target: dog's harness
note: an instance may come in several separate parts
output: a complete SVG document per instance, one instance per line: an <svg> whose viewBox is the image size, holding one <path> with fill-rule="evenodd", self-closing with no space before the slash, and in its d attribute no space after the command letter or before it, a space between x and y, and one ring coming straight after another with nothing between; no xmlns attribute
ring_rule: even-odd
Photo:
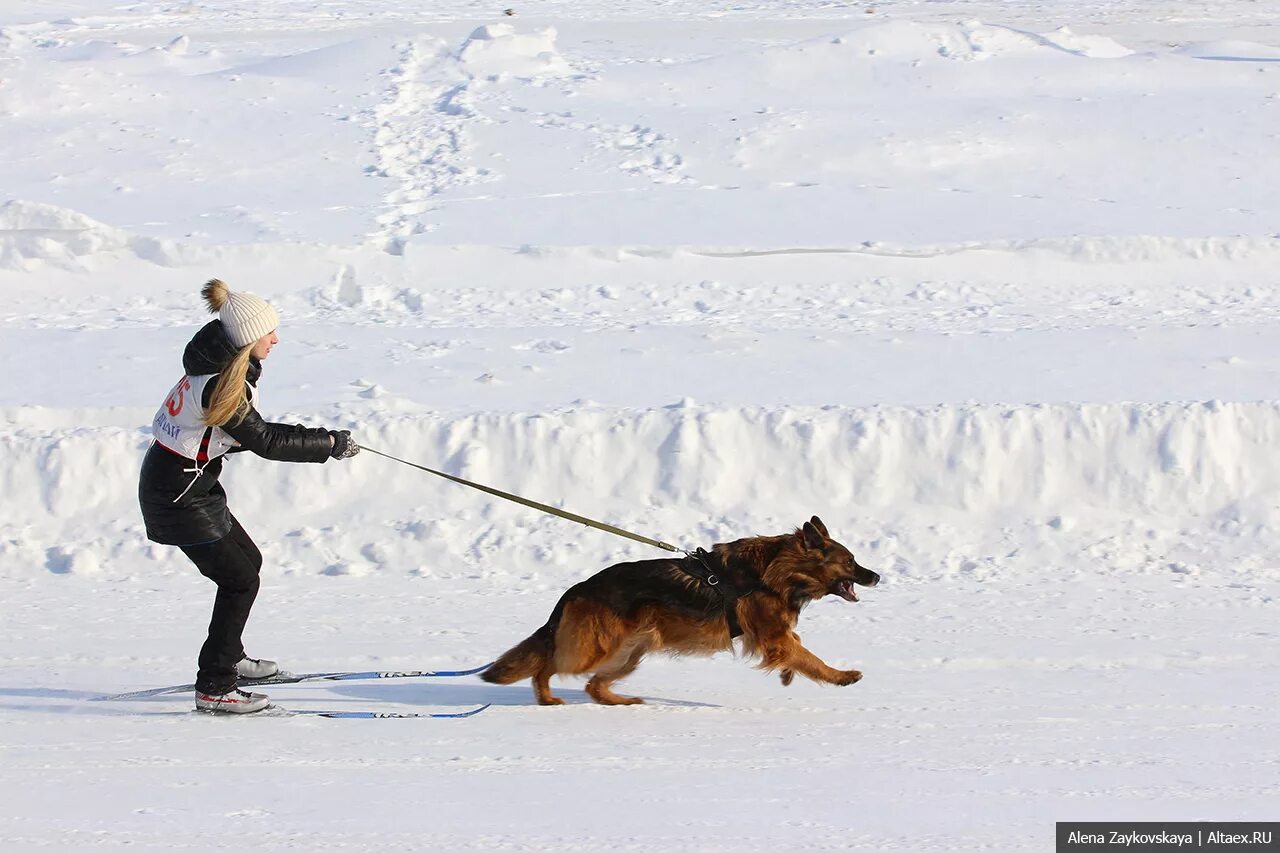
<svg viewBox="0 0 1280 853"><path fill-rule="evenodd" d="M722 575L717 573L712 564L712 555L700 547L692 552L686 552L687 556L677 563L683 571L707 585L720 599L723 606L731 640L743 634L736 612L736 601L752 590L742 590Z"/></svg>

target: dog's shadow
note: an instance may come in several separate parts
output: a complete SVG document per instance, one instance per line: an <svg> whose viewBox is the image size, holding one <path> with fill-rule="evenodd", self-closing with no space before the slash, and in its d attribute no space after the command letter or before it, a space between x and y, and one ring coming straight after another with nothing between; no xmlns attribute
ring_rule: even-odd
<svg viewBox="0 0 1280 853"><path fill-rule="evenodd" d="M329 688L328 693L363 702L390 702L403 705L459 706L491 705L496 706L537 706L528 683L511 686L433 681L423 683L386 683L350 684ZM552 691L568 705L590 705L595 703L584 690L556 686ZM647 704L653 706L701 707L714 708L719 706L708 703L648 696L642 696ZM300 691L287 701L297 704L304 694Z"/></svg>

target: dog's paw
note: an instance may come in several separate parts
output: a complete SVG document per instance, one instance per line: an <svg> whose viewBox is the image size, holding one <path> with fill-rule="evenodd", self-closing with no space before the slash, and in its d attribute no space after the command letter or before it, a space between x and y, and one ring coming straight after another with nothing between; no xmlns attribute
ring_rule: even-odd
<svg viewBox="0 0 1280 853"><path fill-rule="evenodd" d="M795 673L793 669L782 669L779 675L782 686L789 686L793 681Z"/></svg>
<svg viewBox="0 0 1280 853"><path fill-rule="evenodd" d="M845 686L856 683L863 677L861 671L851 670L849 671L841 671L838 679L835 683L841 686Z"/></svg>
<svg viewBox="0 0 1280 853"><path fill-rule="evenodd" d="M561 698L553 696L538 699L539 704L545 706L549 706L564 705L566 701Z"/></svg>

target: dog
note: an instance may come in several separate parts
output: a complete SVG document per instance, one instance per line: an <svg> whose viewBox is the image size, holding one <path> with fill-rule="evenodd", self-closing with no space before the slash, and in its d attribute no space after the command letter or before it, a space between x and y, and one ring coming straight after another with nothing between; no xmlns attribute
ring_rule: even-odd
<svg viewBox="0 0 1280 853"><path fill-rule="evenodd" d="M550 692L550 676L591 674L585 692L603 706L641 704L643 699L615 694L610 685L633 672L647 653L655 652L708 655L732 648L732 638L741 633L744 653L760 659L759 668L779 673L783 685L789 685L797 672L817 682L847 686L862 679L861 671L834 669L802 645L793 628L806 604L830 594L857 603L856 585L871 587L879 583L880 575L858 564L850 550L831 538L823 522L816 516L789 535L747 538L716 546L702 558L660 559L616 564L569 588L555 606L547 623L506 653L480 675L490 683L509 684L531 677L536 701L543 706L565 704Z"/></svg>

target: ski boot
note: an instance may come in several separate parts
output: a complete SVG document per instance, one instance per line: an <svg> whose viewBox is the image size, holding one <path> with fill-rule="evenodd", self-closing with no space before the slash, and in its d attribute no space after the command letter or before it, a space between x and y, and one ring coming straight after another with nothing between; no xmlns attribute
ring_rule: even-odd
<svg viewBox="0 0 1280 853"><path fill-rule="evenodd" d="M195 690L195 704L197 710L213 713L246 714L261 711L269 706L269 698L263 694L247 692L234 687L224 693L210 694Z"/></svg>
<svg viewBox="0 0 1280 853"><path fill-rule="evenodd" d="M246 656L237 663L235 668L238 676L245 679L258 680L271 677L278 674L280 670L278 664L274 661L262 659L256 659Z"/></svg>

